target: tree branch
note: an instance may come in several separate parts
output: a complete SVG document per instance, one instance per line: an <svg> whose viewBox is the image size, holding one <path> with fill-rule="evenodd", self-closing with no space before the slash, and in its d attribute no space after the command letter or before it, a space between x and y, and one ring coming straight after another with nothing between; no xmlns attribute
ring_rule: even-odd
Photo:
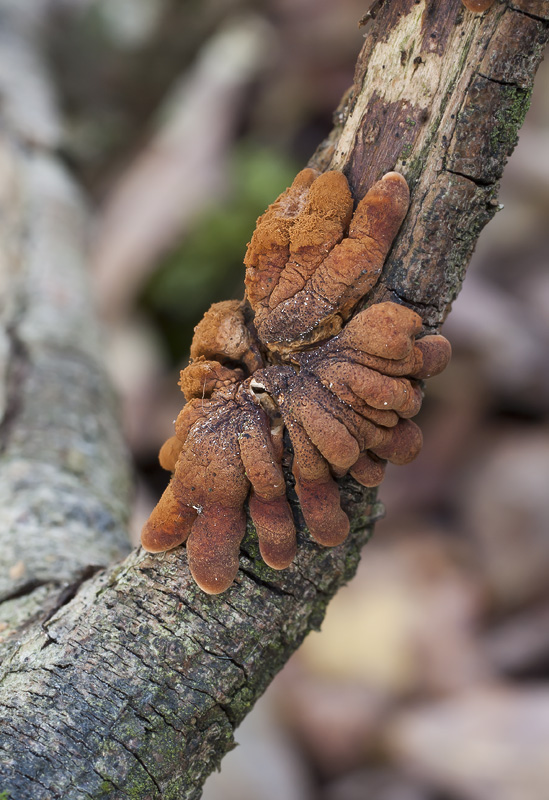
<svg viewBox="0 0 549 800"><path fill-rule="evenodd" d="M251 530L243 543L240 575L223 596L204 596L189 577L184 548L155 557L136 551L123 562L90 578L54 615L26 629L4 660L0 677L0 788L19 800L144 797L199 798L203 781L233 742L233 730L311 628L319 628L328 600L354 572L361 550L380 511L374 494L345 479L342 484L343 506L353 521L349 541L333 550L320 549L301 533L298 557L290 569L278 573L262 565ZM345 169L357 198L383 173L395 166L405 174L412 191L412 206L371 301L398 296L421 313L428 329L437 328L456 296L478 234L497 209L497 184L527 108L530 90L549 30L548 0L497 2L487 14L476 16L462 8L460 0L394 0L383 5L369 28L358 62L355 84L337 113L337 127L312 160L320 167L336 166ZM108 505L113 497L89 477L87 464L81 483ZM16 485L5 497L4 508L14 507ZM64 370L67 352L60 348L57 363ZM12 414L14 432L24 415ZM61 473L64 479L71 468L62 460ZM37 447L29 448L33 465ZM60 242L68 232L58 231ZM20 520L12 526L19 534Z"/></svg>
<svg viewBox="0 0 549 800"><path fill-rule="evenodd" d="M99 331L91 309L85 267L85 243L87 212L80 193L53 152L60 145L60 126L47 79L32 43L33 27L23 18L2 18L0 80L3 125L0 134L0 167L2 210L0 221L0 375L0 660L13 639L36 618L51 613L76 582L128 553L127 522L130 493L130 474L113 396L102 365Z"/></svg>

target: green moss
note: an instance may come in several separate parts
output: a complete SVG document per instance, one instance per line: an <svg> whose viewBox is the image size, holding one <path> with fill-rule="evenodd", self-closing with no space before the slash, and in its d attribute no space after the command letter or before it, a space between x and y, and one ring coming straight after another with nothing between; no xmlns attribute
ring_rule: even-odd
<svg viewBox="0 0 549 800"><path fill-rule="evenodd" d="M97 796L98 800L103 796L105 796L105 798L112 797L112 794L115 789L115 784L110 780L106 778L101 783L98 788L97 792L98 792ZM1 800L1 795L0 799Z"/></svg>
<svg viewBox="0 0 549 800"><path fill-rule="evenodd" d="M496 115L496 123L491 134L491 146L495 152L502 150L508 155L516 144L518 137L518 131L523 123L531 101L531 90L513 86L506 86L502 92L502 104Z"/></svg>
<svg viewBox="0 0 549 800"><path fill-rule="evenodd" d="M0 792L0 800L9 800L9 793L7 790L3 790L5 791Z"/></svg>
<svg viewBox="0 0 549 800"><path fill-rule="evenodd" d="M313 608L308 621L308 629L307 633L311 631L320 631L322 623L324 620L328 604L332 598L331 596L319 596L318 600ZM356 570L356 566L358 562L358 559L355 554L355 562L353 572ZM346 565L347 567L347 560Z"/></svg>
<svg viewBox="0 0 549 800"><path fill-rule="evenodd" d="M120 738L120 742L113 739L106 739L101 756L101 762L105 772L110 773L114 764L118 776L123 775L124 794L133 800L141 800L146 797L154 797L158 796L154 782L139 761L120 743L129 741L125 734ZM100 790L108 798L113 796L114 786L108 778L104 778L100 786ZM136 736L143 737L143 730L136 727ZM120 784L121 777L117 777L117 784ZM158 749L164 757L164 752Z"/></svg>
<svg viewBox="0 0 549 800"><path fill-rule="evenodd" d="M413 149L413 147L411 143L407 143L402 149L400 153L399 158L404 161L408 159Z"/></svg>
<svg viewBox="0 0 549 800"><path fill-rule="evenodd" d="M267 565L263 560L260 554L257 537L254 530L253 538L247 539L245 544L245 548L249 556L253 563L253 571L259 580L269 583L278 583L279 579L280 573Z"/></svg>
<svg viewBox="0 0 549 800"><path fill-rule="evenodd" d="M412 187L418 180L422 172L424 161L422 154L421 153L407 162L406 166L407 168L405 177L410 187Z"/></svg>
<svg viewBox="0 0 549 800"><path fill-rule="evenodd" d="M231 701L230 712L231 721L236 725L248 714L257 699L256 692L252 690L249 686L244 686L234 697Z"/></svg>
<svg viewBox="0 0 549 800"><path fill-rule="evenodd" d="M280 573L267 565L263 560L260 554L259 543L255 527L250 519L248 519L246 534L241 546L246 552L253 563L253 572L260 580L269 583L278 583L280 577Z"/></svg>
<svg viewBox="0 0 549 800"><path fill-rule="evenodd" d="M135 781L130 784L124 784L124 793L132 800L144 800L142 799L150 795L151 787L148 781L147 782Z"/></svg>

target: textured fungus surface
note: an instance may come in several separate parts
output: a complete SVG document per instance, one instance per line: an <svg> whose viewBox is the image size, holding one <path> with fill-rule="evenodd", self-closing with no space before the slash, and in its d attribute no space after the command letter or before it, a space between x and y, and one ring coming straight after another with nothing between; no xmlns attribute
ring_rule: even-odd
<svg viewBox="0 0 549 800"><path fill-rule="evenodd" d="M247 297L255 313L255 326L260 340L273 352L288 353L338 332L356 305L376 283L393 240L406 214L409 200L408 185L399 173L389 173L369 190L352 214L353 202L346 178L340 171L332 171L319 175L315 170L305 169L298 174L291 187L278 198L259 219L245 258Z"/></svg>
<svg viewBox="0 0 549 800"><path fill-rule="evenodd" d="M489 9L493 4L495 0L461 0L466 7L466 8L475 13L481 13Z"/></svg>
<svg viewBox="0 0 549 800"><path fill-rule="evenodd" d="M282 469L284 429L293 449L292 469L296 491L310 535L319 545L334 546L346 539L350 522L341 507L337 479L349 472L362 486L376 487L383 478L386 463L407 464L421 449L421 431L410 419L418 412L423 398L420 381L443 370L450 357L450 344L440 335L423 336L421 318L407 307L390 302L376 304L350 318L357 305L377 282L386 257L408 208L408 186L401 175L389 172L368 191L353 213L353 200L344 174L335 170L322 174L306 168L259 219L246 255L246 296L244 300L214 304L195 330L189 367L182 371L180 385L187 401L175 422L175 435L166 442L160 453L161 464L174 475L142 532L142 545L151 552L166 551L186 541L190 569L197 583L208 593L221 593L231 584L238 570L240 545L246 529L245 501L255 526L263 559L276 570L289 566L296 553L296 533Z"/></svg>

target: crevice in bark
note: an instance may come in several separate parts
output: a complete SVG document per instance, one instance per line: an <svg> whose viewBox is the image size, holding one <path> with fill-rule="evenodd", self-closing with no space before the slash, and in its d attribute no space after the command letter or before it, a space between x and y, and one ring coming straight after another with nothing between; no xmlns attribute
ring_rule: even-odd
<svg viewBox="0 0 549 800"><path fill-rule="evenodd" d="M518 14L527 17L536 21L545 22L547 21L547 16L545 17L527 11L523 9L520 9L514 6L511 6L512 10Z"/></svg>
<svg viewBox="0 0 549 800"><path fill-rule="evenodd" d="M521 88L520 85L513 81L508 81L501 79L497 79L493 77L487 75L480 71L479 70L478 76L487 80L488 81L504 86L508 86L517 88Z"/></svg>
<svg viewBox="0 0 549 800"><path fill-rule="evenodd" d="M78 578L72 583L62 589L53 607L49 609L42 621L42 627L47 628L46 623L60 610L72 600L80 589L83 583L91 578L104 568L103 565L96 565L90 564L83 568Z"/></svg>
<svg viewBox="0 0 549 800"><path fill-rule="evenodd" d="M0 603L3 603L28 596L38 588L50 584L50 582L32 580L19 586L17 589L10 593L6 594L1 598Z"/></svg>
<svg viewBox="0 0 549 800"><path fill-rule="evenodd" d="M445 167L444 171L452 175L456 175L464 178L468 180L476 186L484 188L485 187L494 187L495 185L492 181L484 180L475 177L469 174L455 170L454 170Z"/></svg>

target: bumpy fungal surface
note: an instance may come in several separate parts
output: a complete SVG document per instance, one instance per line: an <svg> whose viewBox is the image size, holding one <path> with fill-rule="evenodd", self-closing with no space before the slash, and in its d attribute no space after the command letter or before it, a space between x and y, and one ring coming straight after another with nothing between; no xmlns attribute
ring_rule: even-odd
<svg viewBox="0 0 549 800"><path fill-rule="evenodd" d="M406 213L409 200L407 183L398 173L388 173L370 189L354 210L346 176L336 171L321 174L306 168L259 219L246 255L246 297L242 300L214 304L195 329L189 366L181 372L181 387L187 401L176 420L175 433L159 452L162 466L174 474L142 532L142 547L152 552L166 551L186 541L190 571L204 592L221 593L233 582L238 570L240 544L246 529L246 501L264 561L277 570L288 567L296 554L296 531L282 468L284 429L291 440L295 488L310 535L322 546L338 546L349 533L349 520L341 508L337 478L349 472L363 486L374 487L382 481L387 461L402 465L414 459L421 447L421 430L410 420L419 410L422 399L421 381L442 371L450 359L450 345L442 335L422 336L421 318L407 307L390 302L376 304L351 317L358 304L377 282L386 257Z"/></svg>
<svg viewBox="0 0 549 800"><path fill-rule="evenodd" d="M357 304L377 282L387 254L407 211L409 199L408 186L400 174L389 173L371 188L353 212L353 202L346 178L341 172L333 171L319 175L314 169L305 169L298 174L291 187L278 198L259 219L245 258L247 297L255 313L255 326L260 339L270 351L288 354L301 347L314 343L338 332Z"/></svg>

